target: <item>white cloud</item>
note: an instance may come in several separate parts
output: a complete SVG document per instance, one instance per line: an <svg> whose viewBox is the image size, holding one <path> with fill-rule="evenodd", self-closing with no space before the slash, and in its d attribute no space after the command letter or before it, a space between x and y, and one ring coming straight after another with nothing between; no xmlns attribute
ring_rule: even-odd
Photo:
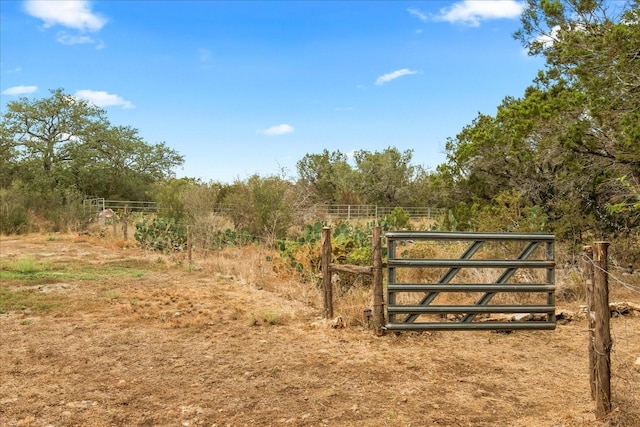
<svg viewBox="0 0 640 427"><path fill-rule="evenodd" d="M64 32L60 32L57 36L56 40L62 44L66 45L87 44L92 44L96 43L94 39L88 36L76 36L70 35Z"/></svg>
<svg viewBox="0 0 640 427"><path fill-rule="evenodd" d="M475 27L479 26L482 20L497 19L509 19L516 18L520 16L525 6L523 2L512 0L494 0L486 1L464 0L464 1L456 3L449 7L441 9L439 15L434 19L454 23L459 23Z"/></svg>
<svg viewBox="0 0 640 427"><path fill-rule="evenodd" d="M397 70L390 73L385 74L377 78L375 85L382 85L388 82L398 78L407 75L416 74L419 72L405 68L403 69Z"/></svg>
<svg viewBox="0 0 640 427"><path fill-rule="evenodd" d="M274 126L268 128L268 129L258 131L258 134L259 133L270 136L284 135L285 134L291 133L295 130L294 129L293 127L287 124L282 124Z"/></svg>
<svg viewBox="0 0 640 427"><path fill-rule="evenodd" d="M18 66L11 69L6 70L5 72L8 74L20 73L22 70L23 69L19 66Z"/></svg>
<svg viewBox="0 0 640 427"><path fill-rule="evenodd" d="M422 21L425 22L428 20L428 16L424 13L418 9L413 9L409 8L411 9L407 9L408 13L416 17Z"/></svg>
<svg viewBox="0 0 640 427"><path fill-rule="evenodd" d="M29 86L25 86L21 85L22 86L17 86L8 88L3 91L2 90L2 94L7 95L21 95L33 93L37 91L38 87L33 85Z"/></svg>
<svg viewBox="0 0 640 427"><path fill-rule="evenodd" d="M71 35L63 31L62 31L57 34L56 42L57 41L60 43L68 46L80 44L94 44L97 51L102 49L106 46L103 41L98 41L89 36L83 35Z"/></svg>
<svg viewBox="0 0 640 427"><path fill-rule="evenodd" d="M50 1L34 0L26 0L24 8L26 13L43 21L45 29L57 25L82 31L99 31L106 24L107 20L91 11L89 2L84 0L73 1L67 0Z"/></svg>
<svg viewBox="0 0 640 427"><path fill-rule="evenodd" d="M130 101L123 99L120 95L110 94L105 91L79 90L75 93L75 97L86 100L99 107L119 106L125 109L130 109L135 107Z"/></svg>
<svg viewBox="0 0 640 427"><path fill-rule="evenodd" d="M544 48L548 48L552 46L554 42L558 39L558 37L560 30L560 26L554 26L549 33L541 34L535 38L535 42L540 43Z"/></svg>

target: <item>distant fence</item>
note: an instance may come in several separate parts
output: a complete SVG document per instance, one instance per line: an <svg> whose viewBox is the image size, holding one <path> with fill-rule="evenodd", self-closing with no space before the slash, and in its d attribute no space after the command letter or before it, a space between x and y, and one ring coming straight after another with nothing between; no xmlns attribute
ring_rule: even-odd
<svg viewBox="0 0 640 427"><path fill-rule="evenodd" d="M318 218L323 217L329 217L335 219L343 219L348 220L355 219L380 218L390 214L397 208L404 210L410 217L415 218L435 219L439 216L444 213L444 209L433 207L387 207L372 205L331 205L319 204L299 209L299 213L313 212L313 215ZM214 207L214 212L224 214L236 210L235 206L226 206L222 207Z"/></svg>
<svg viewBox="0 0 640 427"><path fill-rule="evenodd" d="M98 213L110 209L115 212L124 211L125 207L127 208L127 212L154 213L158 210L158 202L138 201L130 201L112 200L101 198L88 198L83 200L84 211Z"/></svg>
<svg viewBox="0 0 640 427"><path fill-rule="evenodd" d="M333 218L351 220L349 219L379 218L392 213L395 209L400 208L409 215L414 218L434 219L443 214L444 209L432 207L387 207L372 205L321 205L311 207L316 215L328 216ZM128 212L157 213L159 205L157 202L112 200L101 198L87 198L82 202L85 207L85 211L98 213L108 209L115 211L113 212L123 211L126 206ZM237 208L232 206L226 207L217 207L213 206L212 211L224 214Z"/></svg>
<svg viewBox="0 0 640 427"><path fill-rule="evenodd" d="M379 218L388 215L398 208L403 210L412 217L419 218L433 219L442 214L444 210L440 208L428 207L385 207L373 205L322 205L317 208L321 213L324 207L324 214L334 217L344 219L369 218Z"/></svg>

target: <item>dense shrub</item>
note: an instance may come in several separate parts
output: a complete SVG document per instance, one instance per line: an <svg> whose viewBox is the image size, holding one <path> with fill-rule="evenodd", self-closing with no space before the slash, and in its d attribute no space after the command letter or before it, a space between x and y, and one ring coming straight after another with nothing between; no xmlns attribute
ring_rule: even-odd
<svg viewBox="0 0 640 427"><path fill-rule="evenodd" d="M178 223L172 218L153 218L146 219L136 224L136 231L134 236L136 240L143 248L165 252L182 251L186 249L187 239L186 227L182 224Z"/></svg>

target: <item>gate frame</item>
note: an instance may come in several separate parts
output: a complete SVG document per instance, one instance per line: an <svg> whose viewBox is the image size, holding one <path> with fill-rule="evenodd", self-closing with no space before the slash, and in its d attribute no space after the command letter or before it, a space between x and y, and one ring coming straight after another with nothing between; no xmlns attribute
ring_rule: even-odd
<svg viewBox="0 0 640 427"><path fill-rule="evenodd" d="M539 233L477 233L392 231L385 234L388 244L387 324L384 329L417 331L428 330L500 330L533 329L552 330L556 327L555 310L555 286L554 235ZM405 259L396 257L396 242L408 240L415 241L472 241L459 259ZM473 255L488 241L520 241L528 243L516 258L507 260L493 259L472 259ZM396 283L396 268L437 268L448 267L437 283L427 284ZM463 268L469 267L488 268L504 268L503 272L495 282L478 284L450 284L450 280ZM490 301L497 292L538 292L547 294L547 305L488 305ZM473 305L430 305L437 295L446 292L484 292L483 296ZM482 313L540 313L546 316L546 321L510 321L472 322L476 315ZM538 284L506 283L519 268L546 269L546 283ZM451 322L414 322L422 314L438 314L445 315L449 313L463 314L461 321ZM402 292L425 292L424 296L418 305L396 305L396 294ZM546 248L544 260L527 259L543 242ZM401 314L407 315L400 323L396 317Z"/></svg>

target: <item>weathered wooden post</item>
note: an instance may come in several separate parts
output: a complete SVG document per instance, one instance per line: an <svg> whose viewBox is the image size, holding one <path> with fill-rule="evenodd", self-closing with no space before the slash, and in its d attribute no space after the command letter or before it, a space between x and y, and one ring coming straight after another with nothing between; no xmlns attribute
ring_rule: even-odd
<svg viewBox="0 0 640 427"><path fill-rule="evenodd" d="M187 253L188 263L191 264L192 262L192 229L190 225L187 225Z"/></svg>
<svg viewBox="0 0 640 427"><path fill-rule="evenodd" d="M125 205L124 209L123 220L123 237L125 241L128 240L128 220L129 214L128 209L128 205Z"/></svg>
<svg viewBox="0 0 640 427"><path fill-rule="evenodd" d="M332 250L331 243L331 231L330 227L323 227L321 236L322 248L322 272L323 294L323 317L327 319L333 318L332 284L330 267Z"/></svg>
<svg viewBox="0 0 640 427"><path fill-rule="evenodd" d="M118 218L114 211L114 213L112 217L112 233L114 238L118 237L117 236L117 228Z"/></svg>
<svg viewBox="0 0 640 427"><path fill-rule="evenodd" d="M610 367L610 354L612 346L610 331L610 319L608 281L607 252L609 242L594 242L593 251L594 268L593 283L594 291L592 299L595 314L594 343L593 350L595 362L596 418L600 419L606 416L611 410Z"/></svg>
<svg viewBox="0 0 640 427"><path fill-rule="evenodd" d="M588 345L589 363L590 387L592 400L595 400L596 396L596 363L594 350L595 334L595 316L593 302L594 287L593 282L594 275L593 254L593 250L592 246L583 246L584 260L584 274L586 293L588 328L589 338Z"/></svg>
<svg viewBox="0 0 640 427"><path fill-rule="evenodd" d="M385 323L384 314L383 286L382 263L381 234L381 226L377 226L373 228L373 235L372 239L373 249L372 253L373 257L373 283L374 329L377 336L381 336L385 334L383 328Z"/></svg>

